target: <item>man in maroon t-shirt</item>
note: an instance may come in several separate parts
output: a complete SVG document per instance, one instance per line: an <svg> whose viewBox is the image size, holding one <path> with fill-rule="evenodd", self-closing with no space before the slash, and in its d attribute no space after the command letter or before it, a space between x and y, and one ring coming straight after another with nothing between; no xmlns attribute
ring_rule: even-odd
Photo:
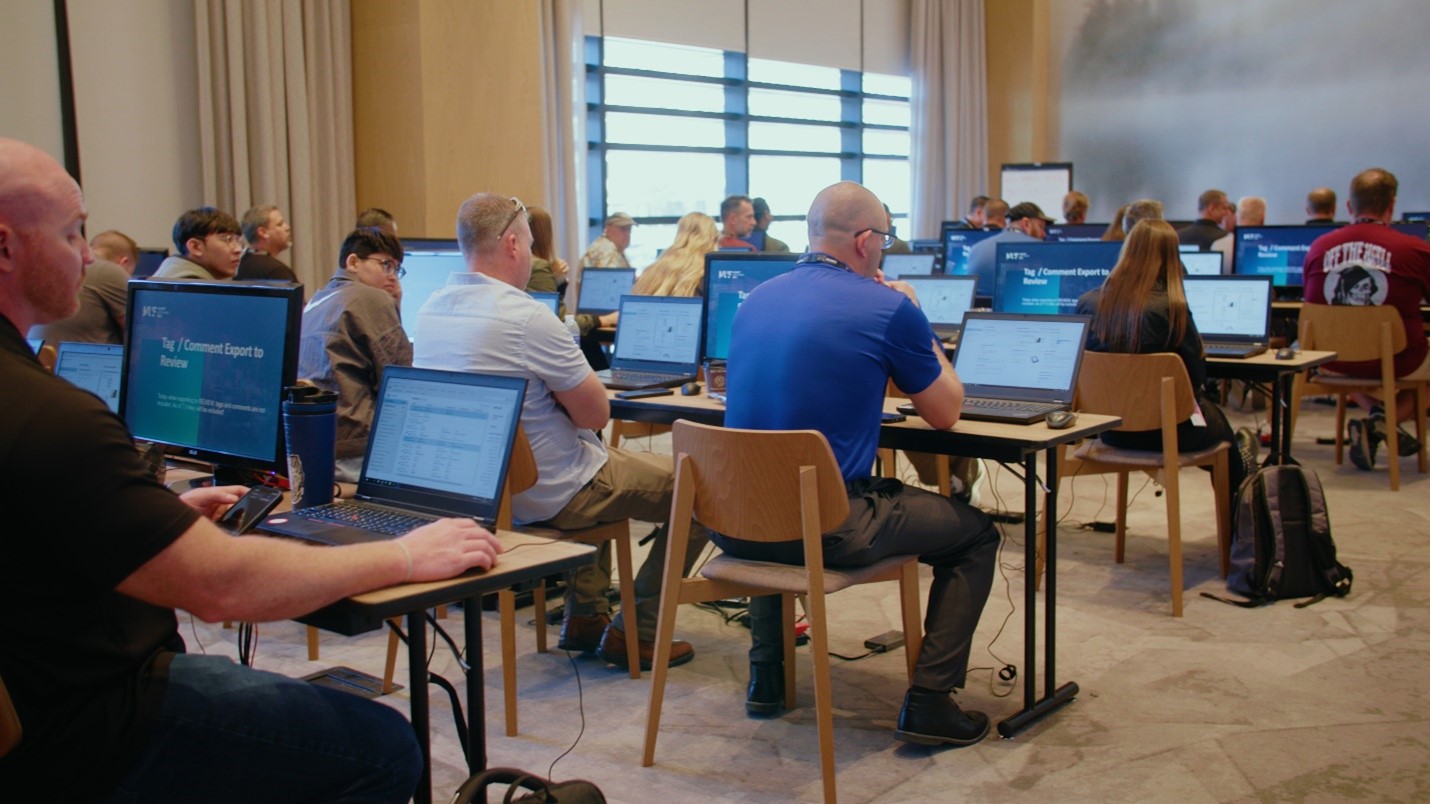
<svg viewBox="0 0 1430 804"><path fill-rule="evenodd" d="M1430 353L1419 309L1422 300L1430 296L1430 244L1391 229L1398 187L1396 177L1385 169L1373 168L1360 172L1352 181L1347 206L1352 222L1317 239L1310 247L1303 266L1305 301L1312 304L1391 305L1399 310L1406 332L1406 347L1395 355L1395 373L1400 378L1430 379ZM1380 400L1358 396L1357 402L1372 413L1367 419L1348 423L1352 462L1362 469L1371 469L1378 444L1386 438L1386 424ZM1377 377L1380 369L1375 361L1331 363L1328 370L1357 377ZM1397 395L1397 420L1404 421L1414 416L1414 394L1408 391ZM1398 451L1402 456L1418 452L1419 443L1402 431L1398 436Z"/></svg>

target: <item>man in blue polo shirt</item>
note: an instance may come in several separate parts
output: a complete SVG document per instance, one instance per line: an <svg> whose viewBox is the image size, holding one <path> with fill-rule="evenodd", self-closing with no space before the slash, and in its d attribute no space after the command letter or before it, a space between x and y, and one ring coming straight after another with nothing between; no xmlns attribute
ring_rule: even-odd
<svg viewBox="0 0 1430 804"><path fill-rule="evenodd" d="M957 421L964 391L910 288L902 282L883 283L877 271L882 251L892 239L882 205L874 194L854 182L841 182L820 192L807 215L810 249L791 272L762 284L748 297L735 318L729 355L727 426L752 429L817 429L828 438L848 489L851 515L844 525L824 537L825 561L831 567L865 566L893 555L917 555L933 568L922 647L896 730L898 739L929 745L972 745L988 734L989 720L982 712L963 712L949 694L964 684L973 635L992 582L1000 536L987 515L960 502L889 479L872 477L886 383L891 380L908 394L919 414L937 429L950 429ZM751 600L752 647L747 711L755 715L777 713L784 698L779 596ZM786 543L756 544L715 535L724 551L743 558L800 564L803 553Z"/></svg>

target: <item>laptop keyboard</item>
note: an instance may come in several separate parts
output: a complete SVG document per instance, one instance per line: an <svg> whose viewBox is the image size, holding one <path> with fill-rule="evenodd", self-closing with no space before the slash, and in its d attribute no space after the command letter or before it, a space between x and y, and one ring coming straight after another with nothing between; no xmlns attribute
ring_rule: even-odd
<svg viewBox="0 0 1430 804"><path fill-rule="evenodd" d="M962 407L964 411L972 411L1006 415L1036 415L1062 409L1067 406L1059 403L1040 403L1012 400L988 398L966 397L963 401Z"/></svg>
<svg viewBox="0 0 1430 804"><path fill-rule="evenodd" d="M1260 354L1267 351L1267 346L1263 344L1231 343L1204 342L1205 353L1211 357L1248 357Z"/></svg>
<svg viewBox="0 0 1430 804"><path fill-rule="evenodd" d="M398 512L383 508L365 505L360 503L347 502L321 505L293 512L310 519L359 528L382 534L395 536L402 535L413 529L436 521L436 517Z"/></svg>
<svg viewBox="0 0 1430 804"><path fill-rule="evenodd" d="M672 374L639 371L627 369L609 369L606 375L609 381L632 385L657 385L670 382L677 379Z"/></svg>

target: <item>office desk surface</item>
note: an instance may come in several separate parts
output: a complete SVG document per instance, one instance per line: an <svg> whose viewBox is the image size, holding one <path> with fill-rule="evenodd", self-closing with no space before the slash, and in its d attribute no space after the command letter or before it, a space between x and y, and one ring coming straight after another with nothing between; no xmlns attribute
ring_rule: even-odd
<svg viewBox="0 0 1430 804"><path fill-rule="evenodd" d="M1244 359L1208 357L1207 362L1209 375L1220 378L1243 379L1262 379L1282 373L1293 373L1303 371L1334 361L1337 356L1335 352L1302 350L1297 349L1293 358L1284 360L1276 359L1274 350L1269 350L1259 355Z"/></svg>

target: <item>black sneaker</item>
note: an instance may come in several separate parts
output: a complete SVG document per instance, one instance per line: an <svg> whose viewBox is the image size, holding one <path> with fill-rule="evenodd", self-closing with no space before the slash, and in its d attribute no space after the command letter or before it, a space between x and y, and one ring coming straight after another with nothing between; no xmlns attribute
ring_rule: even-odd
<svg viewBox="0 0 1430 804"><path fill-rule="evenodd" d="M1353 419L1347 424L1350 459L1355 466L1362 470L1371 470L1374 466L1377 442L1374 437L1371 421L1367 419Z"/></svg>
<svg viewBox="0 0 1430 804"><path fill-rule="evenodd" d="M965 712L956 704L949 693L917 692L909 689L898 719L895 737L902 741L931 746L945 745L966 746L978 743L986 737L990 729L990 721L984 713L972 711Z"/></svg>
<svg viewBox="0 0 1430 804"><path fill-rule="evenodd" d="M1418 454L1420 447L1419 441L1402 427L1397 426L1397 454L1401 457L1408 457ZM1388 441L1388 423L1383 413L1371 413L1369 420L1372 434L1377 443L1382 443Z"/></svg>
<svg viewBox="0 0 1430 804"><path fill-rule="evenodd" d="M1248 477L1256 472L1259 467L1259 435L1249 427L1240 427L1235 434L1235 442L1244 471L1244 477ZM1235 494L1237 490L1233 489L1231 493Z"/></svg>

